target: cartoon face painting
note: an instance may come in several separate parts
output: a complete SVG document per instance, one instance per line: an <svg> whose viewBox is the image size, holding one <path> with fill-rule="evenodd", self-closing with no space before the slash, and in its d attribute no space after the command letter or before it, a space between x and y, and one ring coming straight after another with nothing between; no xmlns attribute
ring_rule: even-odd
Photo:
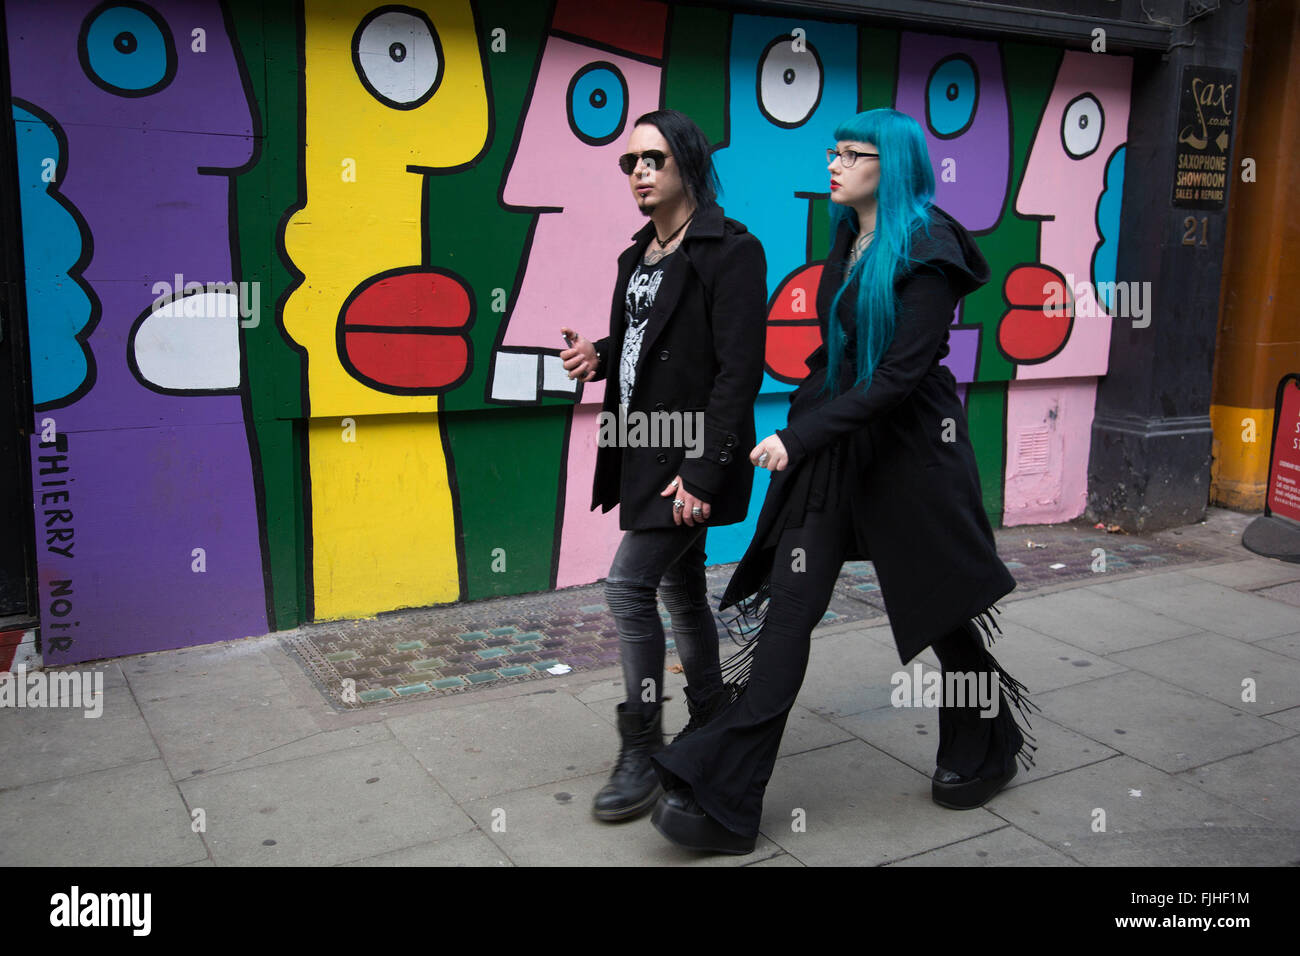
<svg viewBox="0 0 1300 956"><path fill-rule="evenodd" d="M35 420L33 475L38 530L38 563L46 663L61 663L263 633L268 626L254 482L242 400L239 324L258 320L233 281L230 223L230 175L253 156L254 129L249 100L219 3L193 0L64 4L55 16L41 3L6 2L31 315Z"/></svg>
<svg viewBox="0 0 1300 956"><path fill-rule="evenodd" d="M597 417L604 394L604 381L579 385L568 378L557 355L564 347L559 327L571 327L593 342L609 333L610 305L617 276L617 256L646 221L636 206L618 162L637 117L659 108L666 6L638 0L615 9L562 1L556 7L500 196L504 206L538 214L520 288L499 337L488 382L488 402L498 404L535 404L547 396L580 397L570 418L567 442L555 448L564 496L555 574L557 587L591 581L606 571L619 540L617 512L591 513L590 498L597 446Z"/></svg>
<svg viewBox="0 0 1300 956"><path fill-rule="evenodd" d="M455 600L459 593L454 508L443 439L436 414L441 395L467 377L470 359L467 334L475 310L471 291L453 271L424 261L427 231L448 227L423 203L424 178L472 161L482 150L489 130L482 52L468 0L434 0L409 6L380 6L335 0L308 1L305 12L302 201L283 229L284 250L303 277L283 305L282 329L306 353L314 606L318 618L345 617L397 606Z"/></svg>
<svg viewBox="0 0 1300 956"><path fill-rule="evenodd" d="M1005 291L1010 307L998 330L1000 349L1018 364L1017 380L1101 375L1106 371L1111 325L1105 302L1096 302L1096 284L1113 282L1123 178L1123 148L1127 135L1132 62L1127 59L1071 51L1064 54L1052 92L1042 116L1015 205L1019 215L1041 219L1039 262L1018 268L1006 278Z"/></svg>
<svg viewBox="0 0 1300 956"><path fill-rule="evenodd" d="M1035 137L1016 202L1019 215L1040 218L1039 262L1018 266L1004 280L1007 308L997 329L998 348L1018 365L1007 394L1006 423L1008 438L1004 522L1008 524L1069 520L1082 512L1086 504L1087 473L1097 377L1107 371L1112 319L1107 310L1114 281L1132 64L1130 59L1065 51Z"/></svg>
<svg viewBox="0 0 1300 956"><path fill-rule="evenodd" d="M836 125L858 112L857 76L858 34L851 26L782 18L744 15L733 18L728 65L728 140L713 156L723 185L727 214L742 221L763 243L768 263L769 294L777 291L767 333L765 391L779 390L808 374L803 361L821 342L815 311L815 292L821 266L805 269L809 256L809 202L830 192L824 157Z"/></svg>
<svg viewBox="0 0 1300 956"><path fill-rule="evenodd" d="M1010 166L1010 116L1000 54L996 42L905 32L900 36L898 85L895 108L912 116L921 125L934 172L936 193L933 201L973 232L986 232L996 227L1006 203ZM964 399L964 383L975 381L981 326L971 323L954 325L949 336L950 351L942 363L954 373ZM966 303L958 305L958 317Z"/></svg>
<svg viewBox="0 0 1300 956"><path fill-rule="evenodd" d="M631 234L644 224L617 164L634 118L658 108L661 69L655 64L552 34L548 37L516 147L501 193L505 205L540 212L523 279L493 361L488 398L498 403L532 403L545 394L576 395L577 383L568 379L557 354L565 347L558 332L561 325L576 328L591 341L608 333L609 303L616 277L616 254L627 245ZM583 388L582 402L600 404L604 385L596 383Z"/></svg>

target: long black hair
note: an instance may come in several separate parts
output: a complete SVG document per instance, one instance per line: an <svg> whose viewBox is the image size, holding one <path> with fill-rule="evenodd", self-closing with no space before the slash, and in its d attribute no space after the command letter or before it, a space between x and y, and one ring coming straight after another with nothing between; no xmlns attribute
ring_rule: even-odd
<svg viewBox="0 0 1300 956"><path fill-rule="evenodd" d="M712 147L702 130L685 114L673 109L661 109L646 113L636 119L635 126L646 124L654 125L667 142L670 152L677 162L683 182L690 197L697 206L708 205L716 201L723 190L712 160Z"/></svg>

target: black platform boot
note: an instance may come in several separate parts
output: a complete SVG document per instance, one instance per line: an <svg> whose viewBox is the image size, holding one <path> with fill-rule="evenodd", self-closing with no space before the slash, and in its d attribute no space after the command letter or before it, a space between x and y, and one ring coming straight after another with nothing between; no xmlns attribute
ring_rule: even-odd
<svg viewBox="0 0 1300 956"><path fill-rule="evenodd" d="M688 724L672 739L676 743L709 723L732 700L733 690L732 685L725 685L712 692L697 697L689 685L684 688L689 714Z"/></svg>
<svg viewBox="0 0 1300 956"><path fill-rule="evenodd" d="M622 703L617 706L618 727L621 739L621 748L612 774L608 782L596 795L593 802L593 812L596 818L607 822L631 819L644 813L653 807L661 791L659 781L649 757L664 748L661 724L661 707L656 703L647 717Z"/></svg>

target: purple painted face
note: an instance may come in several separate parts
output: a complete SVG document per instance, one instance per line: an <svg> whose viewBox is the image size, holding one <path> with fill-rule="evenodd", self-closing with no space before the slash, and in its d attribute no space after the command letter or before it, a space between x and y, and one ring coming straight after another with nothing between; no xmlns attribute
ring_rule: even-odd
<svg viewBox="0 0 1300 956"><path fill-rule="evenodd" d="M247 163L253 152L253 119L219 3L192 0L161 0L152 4L101 4L87 0L62 5L56 17L45 4L27 0L6 2L14 96L35 104L59 122L67 138L67 170L59 191L78 209L93 240L94 255L83 274L104 306L103 319L88 343L99 359L97 387L113 406L112 422L124 425L128 406L156 406L148 391L139 394L123 361L132 322L154 302L154 283L174 283L178 273L188 282L225 282L232 279L228 171Z"/></svg>
<svg viewBox="0 0 1300 956"><path fill-rule="evenodd" d="M905 32L901 36L899 56L900 68L895 108L912 116L923 126L936 180L935 202L974 232L993 228L1006 201L1010 159L1009 110L997 43Z"/></svg>
<svg viewBox="0 0 1300 956"><path fill-rule="evenodd" d="M81 273L102 311L85 344L94 356L95 380L66 404L38 414L33 453L33 486L38 495L37 527L57 521L50 533L37 535L45 663L58 664L260 634L267 625L259 530L248 439L240 394L239 311L203 312L215 301L230 306L231 292L211 292L168 303L187 284L230 283L233 277L229 176L253 154L253 118L221 5L211 0L106 3L84 0L60 4L57 12L34 0L8 0L5 6L13 96L30 104L55 136L62 131L60 181L48 184L79 220L89 262Z"/></svg>

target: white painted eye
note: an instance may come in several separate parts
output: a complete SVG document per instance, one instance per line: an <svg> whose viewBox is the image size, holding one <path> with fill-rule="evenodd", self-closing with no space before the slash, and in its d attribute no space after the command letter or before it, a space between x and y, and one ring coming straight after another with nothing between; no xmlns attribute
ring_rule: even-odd
<svg viewBox="0 0 1300 956"><path fill-rule="evenodd" d="M412 109L426 102L436 89L442 77L444 62L438 34L426 16L418 11L402 12L382 9L363 18L354 35L352 49L354 66L363 85L380 102L397 109Z"/></svg>
<svg viewBox="0 0 1300 956"><path fill-rule="evenodd" d="M782 128L794 128L804 123L816 108L822 95L823 79L823 68L814 46L805 40L796 41L793 37L786 35L775 38L768 46L759 60L757 79L757 98L760 109L766 118Z"/></svg>
<svg viewBox="0 0 1300 956"><path fill-rule="evenodd" d="M1090 94L1085 93L1077 97L1068 104L1065 110L1062 122L1061 135L1063 145L1068 154L1075 159L1081 159L1095 151L1099 145L1104 126L1104 112L1098 100Z"/></svg>

